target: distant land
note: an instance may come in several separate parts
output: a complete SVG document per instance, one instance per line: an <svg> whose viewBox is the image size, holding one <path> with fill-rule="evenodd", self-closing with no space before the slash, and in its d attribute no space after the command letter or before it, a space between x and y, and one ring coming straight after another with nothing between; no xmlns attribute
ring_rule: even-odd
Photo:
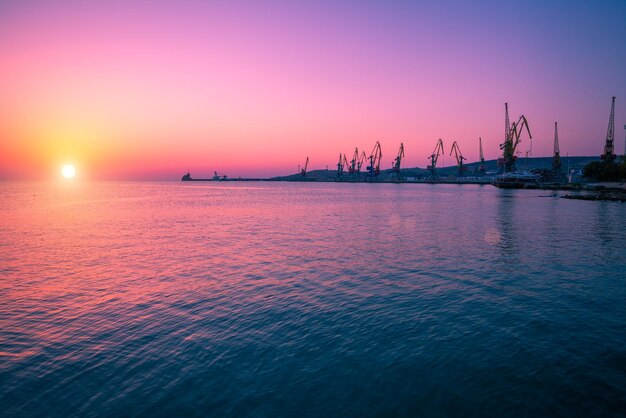
<svg viewBox="0 0 626 418"><path fill-rule="evenodd" d="M519 170L548 169L552 167L552 157L526 157L517 159L516 165ZM589 162L601 160L598 156L575 156L571 157L563 156L561 160L563 171L572 170L582 170ZM309 181L332 181L336 179L337 175L337 169L322 169L320 170L313 170L306 173L306 179ZM430 169L415 167L413 168L400 168L401 175L405 178L418 178L430 176ZM456 165L437 168L437 174L440 178L451 177L449 176L457 177L458 173ZM486 175L496 175L498 170L497 161L496 159L485 161ZM293 181L302 180L302 176L298 173L290 175L273 177L268 180L276 181ZM476 175L476 171L481 163L477 162L463 164L468 169L464 172L466 177L471 177ZM384 180L388 180L393 176L393 172L390 167L389 169L382 169L377 179ZM365 170L362 170L361 175L365 177ZM349 175L346 173L344 178L348 179Z"/></svg>

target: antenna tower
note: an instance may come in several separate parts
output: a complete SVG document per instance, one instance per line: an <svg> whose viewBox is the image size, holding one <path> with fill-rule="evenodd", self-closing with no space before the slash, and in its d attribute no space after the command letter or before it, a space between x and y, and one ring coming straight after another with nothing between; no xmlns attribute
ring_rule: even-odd
<svg viewBox="0 0 626 418"><path fill-rule="evenodd" d="M560 177L561 172L561 168L560 151L558 137L558 126L556 121L555 123L554 146L554 151L552 164L553 172L555 179Z"/></svg>
<svg viewBox="0 0 626 418"><path fill-rule="evenodd" d="M615 102L615 97L612 97L612 103L606 139L605 143L604 152L601 156L602 159L610 162L614 161L616 156L614 152L614 124Z"/></svg>
<svg viewBox="0 0 626 418"><path fill-rule="evenodd" d="M484 161L484 157L482 145L482 139L483 138L479 137L479 153L480 163L478 169L479 172L484 174L485 170L486 172L486 167Z"/></svg>

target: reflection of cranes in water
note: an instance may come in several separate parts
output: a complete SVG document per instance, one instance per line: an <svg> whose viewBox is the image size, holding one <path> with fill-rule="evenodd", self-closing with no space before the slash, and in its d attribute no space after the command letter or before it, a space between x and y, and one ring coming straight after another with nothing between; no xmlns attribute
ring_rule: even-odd
<svg viewBox="0 0 626 418"><path fill-rule="evenodd" d="M431 175L434 179L436 176L436 171L437 163L439 156L444 154L444 151L442 139L440 138L437 143L432 155L429 157L431 161L431 164L426 167L431 171Z"/></svg>
<svg viewBox="0 0 626 418"><path fill-rule="evenodd" d="M519 243L521 238L519 232L516 228L515 206L517 205L517 195L514 190L506 189L500 189L497 196L496 228L491 229L493 242L500 250L499 262L505 270L513 273L518 271L520 261L519 256ZM487 241L487 234L485 238Z"/></svg>
<svg viewBox="0 0 626 418"><path fill-rule="evenodd" d="M505 142L499 146L503 151L503 156L498 159L498 164L504 172L511 172L516 170L515 163L517 158L516 154L517 148L522 139L520 139L525 127L529 137L532 141L532 136L529 127L528 122L524 115L520 116L517 122L510 124L509 120L508 103L505 103Z"/></svg>
<svg viewBox="0 0 626 418"><path fill-rule="evenodd" d="M457 142L455 141L454 141L451 149L450 156L454 153L457 164L458 176L461 177L464 175L464 171L468 168L463 166L463 162L466 158L462 155L460 148Z"/></svg>

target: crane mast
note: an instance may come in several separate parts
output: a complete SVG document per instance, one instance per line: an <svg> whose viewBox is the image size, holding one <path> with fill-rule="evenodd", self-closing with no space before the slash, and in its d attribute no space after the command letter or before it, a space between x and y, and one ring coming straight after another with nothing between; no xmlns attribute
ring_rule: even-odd
<svg viewBox="0 0 626 418"><path fill-rule="evenodd" d="M379 141L377 141L369 157L369 165L367 169L369 173L372 177L380 175L380 162L382 158L382 152L381 147Z"/></svg>
<svg viewBox="0 0 626 418"><path fill-rule="evenodd" d="M510 129L510 124L508 108L508 103L505 103L505 137L504 135L505 141L509 137Z"/></svg>
<svg viewBox="0 0 626 418"><path fill-rule="evenodd" d="M505 103L505 125L506 135L504 143L499 146L503 151L503 156L498 161L499 164L504 172L511 172L516 170L515 163L517 158L515 154L518 146L521 141L520 139L525 127L530 139L532 138L527 120L524 115L521 115L517 122L510 124L509 122L508 103Z"/></svg>
<svg viewBox="0 0 626 418"><path fill-rule="evenodd" d="M485 166L483 150L482 145L482 139L483 138L479 137L479 153L480 163L478 169L479 173L484 174L486 170L486 166Z"/></svg>
<svg viewBox="0 0 626 418"><path fill-rule="evenodd" d="M437 143L434 150L432 155L429 157L431 161L431 164L426 168L431 171L431 175L433 178L436 177L436 166L439 156L440 155L444 154L444 151L442 139L440 138Z"/></svg>
<svg viewBox="0 0 626 418"><path fill-rule="evenodd" d="M457 163L458 173L459 177L463 176L463 172L467 168L463 166L463 160L467 159L462 155L462 154L458 144L456 141L454 141L451 149L450 156L454 153Z"/></svg>
<svg viewBox="0 0 626 418"><path fill-rule="evenodd" d="M552 163L553 173L555 179L559 179L561 175L561 167L560 152L558 136L558 126L557 122L555 122L554 145L554 150Z"/></svg>
<svg viewBox="0 0 626 418"><path fill-rule="evenodd" d="M604 152L601 156L601 159L607 161L611 162L615 160L616 156L614 150L614 125L615 103L615 97L612 97L612 103L607 132L604 150Z"/></svg>

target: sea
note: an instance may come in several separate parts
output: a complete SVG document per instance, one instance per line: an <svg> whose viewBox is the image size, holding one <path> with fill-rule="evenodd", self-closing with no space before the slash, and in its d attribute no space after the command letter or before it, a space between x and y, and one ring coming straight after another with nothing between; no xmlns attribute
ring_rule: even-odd
<svg viewBox="0 0 626 418"><path fill-rule="evenodd" d="M567 200L559 192L539 190L502 190L489 185L245 182L0 182L0 417L623 417L626 413L626 203Z"/></svg>

